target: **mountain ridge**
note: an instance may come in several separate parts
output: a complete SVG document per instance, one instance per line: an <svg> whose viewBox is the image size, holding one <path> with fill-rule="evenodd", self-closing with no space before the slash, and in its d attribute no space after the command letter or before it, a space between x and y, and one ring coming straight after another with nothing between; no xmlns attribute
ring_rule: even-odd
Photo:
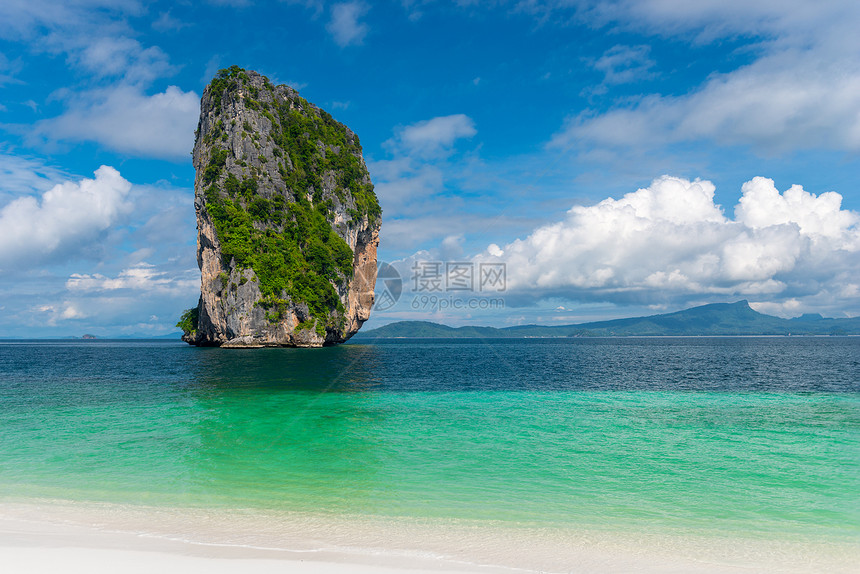
<svg viewBox="0 0 860 574"><path fill-rule="evenodd" d="M452 327L427 321L401 321L357 334L355 338L359 340L398 338L492 338L646 336L728 336L805 335L860 335L860 318L827 319L818 314L807 314L791 319L785 319L760 313L751 308L747 299L731 303L713 303L669 313L558 326L526 325L499 328L476 326Z"/></svg>

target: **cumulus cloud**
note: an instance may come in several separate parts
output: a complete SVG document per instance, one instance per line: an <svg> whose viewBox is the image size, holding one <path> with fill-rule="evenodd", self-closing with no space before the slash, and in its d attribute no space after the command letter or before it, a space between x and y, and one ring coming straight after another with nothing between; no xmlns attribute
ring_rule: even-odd
<svg viewBox="0 0 860 574"><path fill-rule="evenodd" d="M362 2L347 2L335 4L331 7L331 18L326 28L338 45L344 47L351 45L361 45L370 28L359 20L369 11L369 6Z"/></svg>
<svg viewBox="0 0 860 574"><path fill-rule="evenodd" d="M746 296L763 302L810 298L844 299L856 304L856 285L860 284L860 214L841 208L841 195L831 192L815 195L795 186L781 194L770 179L757 177L745 184L733 218L726 217L720 206L713 203L715 188L709 181L662 176L646 188L590 206L574 206L563 221L540 227L524 239L519 239L503 247L492 245L476 261L506 262L509 292L529 298L564 297L569 299L648 303L677 300L703 295Z"/></svg>
<svg viewBox="0 0 860 574"><path fill-rule="evenodd" d="M94 223L89 231L76 234L67 225L65 215L58 227L62 240L53 252L36 253L32 244L26 246L28 251L7 264L6 253L0 251L0 268L9 281L0 282L0 296L6 303L7 312L0 315L0 329L10 335L39 336L75 333L53 330L57 327L68 329L82 329L102 336L154 334L163 334L175 331L174 325L181 311L193 305L199 294L199 272L194 254L195 226L193 211L193 190L172 187L162 182L156 185L132 185L124 200L122 211L105 230L103 222ZM97 210L87 198L79 202L80 210ZM158 318L143 324L140 319L153 315ZM5 231L6 220L0 220Z"/></svg>
<svg viewBox="0 0 860 574"><path fill-rule="evenodd" d="M108 166L101 166L95 173L95 179L84 179L79 182L67 182L56 185L37 198L32 196L19 197L0 209L0 228L3 232L0 236L0 266L5 268L25 261L29 264L41 263L58 257L75 253L94 241L120 219L130 208L127 198L132 185L115 169Z"/></svg>
<svg viewBox="0 0 860 574"><path fill-rule="evenodd" d="M798 225L800 233L814 240L823 237L834 241L851 235L849 230L857 224L857 213L841 209L842 196L835 192L827 192L817 196L804 190L800 185L794 185L782 194L775 188L772 181L758 176L742 186L743 195L735 209L735 218L749 228L756 229L791 223Z"/></svg>
<svg viewBox="0 0 860 574"><path fill-rule="evenodd" d="M139 87L128 85L119 85L110 89L86 94L72 102L67 112L56 118L44 120L36 124L34 135L54 140L97 141L119 152L173 160L186 159L191 148L199 110L199 96L193 91L185 92L175 86L170 86L163 92L147 96Z"/></svg>

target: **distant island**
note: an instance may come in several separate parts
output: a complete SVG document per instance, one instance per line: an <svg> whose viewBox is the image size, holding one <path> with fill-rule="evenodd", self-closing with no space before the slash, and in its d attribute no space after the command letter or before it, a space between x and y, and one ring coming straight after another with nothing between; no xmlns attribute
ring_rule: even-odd
<svg viewBox="0 0 860 574"><path fill-rule="evenodd" d="M649 316L557 326L527 325L501 328L473 326L466 326L457 328L425 321L402 321L356 334L353 339L363 341L396 338L519 338L542 337L673 336L754 336L775 335L779 336L800 335L860 335L860 318L827 319L818 314L807 314L791 319L785 319L760 313L752 309L747 300L733 303L708 304L676 312Z"/></svg>

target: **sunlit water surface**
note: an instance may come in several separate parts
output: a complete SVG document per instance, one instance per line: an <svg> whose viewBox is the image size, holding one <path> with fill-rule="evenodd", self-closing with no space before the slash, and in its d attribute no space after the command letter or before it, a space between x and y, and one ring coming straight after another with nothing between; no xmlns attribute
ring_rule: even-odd
<svg viewBox="0 0 860 574"><path fill-rule="evenodd" d="M649 339L405 340L373 345L353 344L315 350L287 349L238 350L200 349L173 342L88 341L0 342L0 496L5 501L56 500L172 508L238 509L375 519L408 519L451 524L466 521L513 527L625 533L657 532L772 539L860 540L860 338L687 338Z"/></svg>

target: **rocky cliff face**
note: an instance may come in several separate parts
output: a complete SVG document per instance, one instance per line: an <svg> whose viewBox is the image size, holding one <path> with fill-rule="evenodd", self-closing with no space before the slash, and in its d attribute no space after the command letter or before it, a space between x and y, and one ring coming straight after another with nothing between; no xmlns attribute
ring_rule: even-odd
<svg viewBox="0 0 860 574"><path fill-rule="evenodd" d="M198 228L197 258L201 273L201 297L196 311L186 313L183 339L191 344L229 347L292 346L314 347L346 341L368 319L373 300L381 212L354 132L302 98L290 87L272 85L264 76L235 67L221 71L204 92L193 154L195 170L195 206Z"/></svg>

